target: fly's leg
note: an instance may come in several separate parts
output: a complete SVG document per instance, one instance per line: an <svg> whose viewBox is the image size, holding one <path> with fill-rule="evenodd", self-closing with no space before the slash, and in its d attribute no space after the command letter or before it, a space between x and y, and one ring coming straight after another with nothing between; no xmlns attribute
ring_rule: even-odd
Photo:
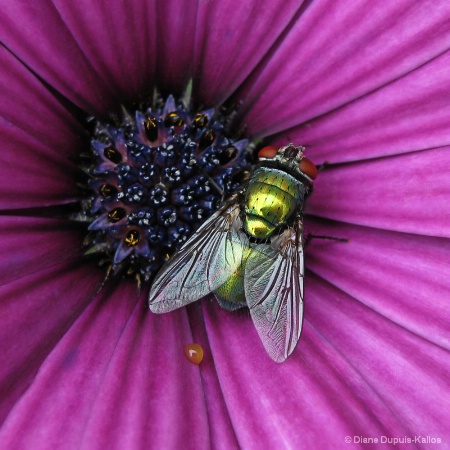
<svg viewBox="0 0 450 450"><path fill-rule="evenodd" d="M345 238L341 238L332 236L322 235L317 235L310 233L308 233L306 237L304 246L305 248L308 246L312 239L323 239L330 240L338 242L349 242L349 239Z"/></svg>
<svg viewBox="0 0 450 450"><path fill-rule="evenodd" d="M221 196L221 203L223 203L225 199L224 198L225 193L224 192L220 187L212 178L209 174L205 172L201 166L200 168L200 166L195 159L191 159L189 163L190 166L195 166L200 173L204 176L206 177L213 187Z"/></svg>

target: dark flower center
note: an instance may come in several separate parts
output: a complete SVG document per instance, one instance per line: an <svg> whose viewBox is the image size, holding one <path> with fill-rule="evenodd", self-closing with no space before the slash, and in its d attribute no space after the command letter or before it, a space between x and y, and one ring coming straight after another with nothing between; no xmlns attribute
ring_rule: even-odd
<svg viewBox="0 0 450 450"><path fill-rule="evenodd" d="M216 109L193 111L169 95L167 101L156 100L156 104L144 111L138 110L132 115L125 113L123 118L111 124L96 121L91 144L93 156L89 172L89 186L92 193L83 210L90 220L88 241L89 245L88 253L100 253L105 256L114 270L125 269L126 273L133 274L144 280L149 280L163 264L218 207L221 201L235 191L245 178L250 168L248 147L249 141L231 136L227 128L228 117Z"/></svg>

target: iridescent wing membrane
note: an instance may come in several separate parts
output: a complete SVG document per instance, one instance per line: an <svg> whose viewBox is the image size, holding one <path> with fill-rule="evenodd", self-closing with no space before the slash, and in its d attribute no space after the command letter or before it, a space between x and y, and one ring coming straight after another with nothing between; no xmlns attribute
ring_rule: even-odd
<svg viewBox="0 0 450 450"><path fill-rule="evenodd" d="M157 275L151 287L149 298L149 307L153 313L164 313L174 310L199 299L212 292L228 280L231 275L242 263L243 249L248 247L248 239L245 234L238 230L240 221L238 204L234 204L235 196L206 221L170 260Z"/></svg>
<svg viewBox="0 0 450 450"><path fill-rule="evenodd" d="M272 240L271 245L262 244L255 246L246 263L245 272L245 296L255 326L262 342L267 352L274 361L283 362L293 351L300 337L303 319L303 287L304 265L301 221L295 228L288 228L283 234Z"/></svg>

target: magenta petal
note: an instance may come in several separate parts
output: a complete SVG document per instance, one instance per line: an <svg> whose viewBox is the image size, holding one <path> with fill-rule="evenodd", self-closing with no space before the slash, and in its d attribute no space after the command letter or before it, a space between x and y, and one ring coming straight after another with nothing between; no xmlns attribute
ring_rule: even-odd
<svg viewBox="0 0 450 450"><path fill-rule="evenodd" d="M77 167L62 150L59 156L50 155L46 145L22 130L0 119L0 133L2 137L2 149L0 153L0 190L2 194L0 198L0 209L7 210L19 208L27 208L70 203L78 198L78 193L75 185L74 176Z"/></svg>
<svg viewBox="0 0 450 450"><path fill-rule="evenodd" d="M282 131L327 113L376 90L414 70L448 50L450 39L450 29L447 18L450 13L450 4L444 0L437 1L431 10L427 3L393 0L384 1L382 6L368 0L357 0L346 6L338 2L311 2L307 8L277 48L269 57L261 70L250 77L240 96L250 110L246 118L250 131L263 136Z"/></svg>
<svg viewBox="0 0 450 450"><path fill-rule="evenodd" d="M314 157L315 162L342 162L410 152L415 150L445 146L450 142L450 128L447 121L450 116L450 93L447 88L450 75L450 53L447 52L397 80L377 90L338 109L289 131L289 137L295 142L307 143L310 147L308 154Z"/></svg>
<svg viewBox="0 0 450 450"><path fill-rule="evenodd" d="M73 155L78 141L78 137L82 132L82 128L72 114L67 110L47 87L17 59L3 47L0 47L0 85L4 87L0 91L0 116L6 122L28 134L45 145L41 154L42 165L49 163L43 156L68 160L69 154ZM18 148L14 155L20 153ZM22 153L27 149L21 149Z"/></svg>
<svg viewBox="0 0 450 450"><path fill-rule="evenodd" d="M60 263L41 271L37 263L36 271L32 274L0 287L0 327L2 331L1 346L2 363L0 367L0 393L2 400L0 404L0 420L1 422L14 406L17 400L28 389L40 367L42 362L53 349L56 344L72 325L80 313L92 299L104 274L94 270L88 265L79 266L79 262ZM16 448L21 447L16 443L7 446L1 437L2 447ZM41 398L42 407L48 404ZM14 408L9 417L15 417Z"/></svg>
<svg viewBox="0 0 450 450"><path fill-rule="evenodd" d="M199 368L189 363L184 357L183 346L192 340L185 312L181 310L166 316L152 316L143 305L143 298L138 298L136 289L122 282L113 292L105 289L83 313L43 363L35 380L8 418L0 434L2 445L37 448L145 448L150 444L156 448L209 448L208 424L205 413Z"/></svg>
<svg viewBox="0 0 450 450"><path fill-rule="evenodd" d="M215 356L210 345L210 337L205 328L205 324L203 318L203 307L202 302L195 302L187 307L193 337L195 342L201 344L204 350L204 358L200 366L205 403L207 411L209 424L209 433L212 443L211 447L225 450L229 449L240 448L236 429L239 425L232 422L226 401L225 402L223 388L218 377L218 368ZM215 300L211 296L203 303L211 303L217 307Z"/></svg>
<svg viewBox="0 0 450 450"><path fill-rule="evenodd" d="M126 99L135 98L149 90L154 80L155 64L155 8L152 2L145 1L121 2L94 2L87 0L72 2L58 0L54 3L65 25L69 30L84 56L112 92L120 98Z"/></svg>
<svg viewBox="0 0 450 450"><path fill-rule="evenodd" d="M441 442L449 442L450 432L448 427L449 413L447 397L443 393L447 390L450 365L449 352L407 330L362 304L316 277L310 277L309 289L311 293L309 299L310 311L309 320L323 340L333 346L333 353L343 356L350 367L364 378L365 384L354 385L354 394L363 396L368 410L375 413L374 421L381 421L389 427L389 436L410 436L423 435L441 439ZM376 406L377 402L383 404L388 409L383 413ZM423 297L422 302L431 302L435 299ZM369 428L361 430L363 435L368 435ZM421 444L417 448L430 448L430 446ZM347 374L343 373L344 378L352 383Z"/></svg>
<svg viewBox="0 0 450 450"><path fill-rule="evenodd" d="M211 444L208 430L209 426L200 370L185 359L183 349L192 339L185 311L181 310L167 316L154 316L141 306L146 300L141 297L124 329L104 376L86 428L83 442L89 447L93 443L96 448L146 448L150 445L156 448L209 448ZM118 412L110 414L110 410Z"/></svg>
<svg viewBox="0 0 450 450"><path fill-rule="evenodd" d="M167 93L178 94L182 94L189 81L192 77L194 54L194 43L195 37L199 30L197 21L198 7L202 2L197 1L171 0L169 1L155 2L155 6L154 17L156 29L156 63L158 83L161 89Z"/></svg>
<svg viewBox="0 0 450 450"><path fill-rule="evenodd" d="M314 234L348 238L345 243L313 238L306 250L306 265L309 270L358 301L374 312L380 314L424 340L428 340L450 351L448 340L448 299L450 295L450 280L442 274L450 273L450 243L448 239L420 236L327 222L322 224L315 221L307 220L307 228ZM306 291L310 293L313 288L308 286Z"/></svg>
<svg viewBox="0 0 450 450"><path fill-rule="evenodd" d="M218 104L229 97L263 58L291 20L299 8L302 2L292 0L280 2L268 2L262 3L257 0L245 1L224 1L200 2L195 44L196 51L195 60L195 68L196 72L194 88L196 100L206 104Z"/></svg>
<svg viewBox="0 0 450 450"><path fill-rule="evenodd" d="M265 352L249 317L245 314L239 315L226 313L211 305L206 308L205 321L217 370L217 374L240 447L245 448L328 448L333 441L333 448L345 448L344 437L348 435L402 433L404 429L395 417L391 417L389 410L365 382L364 375L360 373L307 323L298 349L284 364L278 364L272 361ZM384 416L388 418L384 425L376 418Z"/></svg>
<svg viewBox="0 0 450 450"><path fill-rule="evenodd" d="M307 212L318 216L356 224L411 233L445 237L450 237L450 210L447 205L450 194L450 178L445 168L449 166L450 156L450 148L445 148L419 152L371 161L339 166L327 169L320 173L315 183L315 189L308 204Z"/></svg>
<svg viewBox="0 0 450 450"><path fill-rule="evenodd" d="M66 110L47 88L16 59L1 46L0 51L0 64L7 69L0 71L0 81L4 87L0 94L0 133L2 137L2 146L0 154L0 209L24 208L71 202L76 194L73 175L78 170L73 159L79 150L81 129L74 117Z"/></svg>
<svg viewBox="0 0 450 450"><path fill-rule="evenodd" d="M81 260L83 235L70 227L67 221L55 219L23 217L0 216L0 247L4 256L0 261L0 286L22 277L42 270L48 267L70 260Z"/></svg>
<svg viewBox="0 0 450 450"><path fill-rule="evenodd" d="M28 3L2 1L2 19L0 27L3 45L27 67L74 104L92 114L100 114L107 111L108 106L113 105L116 97L114 92L108 85L108 80L101 77L80 49L77 42L54 5L48 1L43 1L35 5Z"/></svg>

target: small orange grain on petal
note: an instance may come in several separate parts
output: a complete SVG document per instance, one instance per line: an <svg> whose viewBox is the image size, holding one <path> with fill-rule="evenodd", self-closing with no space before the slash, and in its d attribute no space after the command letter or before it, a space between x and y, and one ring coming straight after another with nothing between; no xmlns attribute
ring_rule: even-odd
<svg viewBox="0 0 450 450"><path fill-rule="evenodd" d="M200 364L203 358L204 354L203 348L198 344L194 343L192 343L185 346L184 351L185 355L189 362L190 362L194 364Z"/></svg>

